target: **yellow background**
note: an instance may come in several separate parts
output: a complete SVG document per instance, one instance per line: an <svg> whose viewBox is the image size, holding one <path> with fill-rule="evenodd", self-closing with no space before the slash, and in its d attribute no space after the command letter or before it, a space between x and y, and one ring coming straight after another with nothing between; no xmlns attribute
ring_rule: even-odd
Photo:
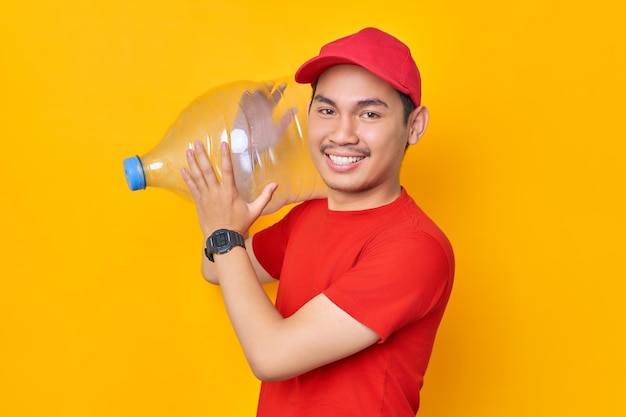
<svg viewBox="0 0 626 417"><path fill-rule="evenodd" d="M124 157L147 152L157 143L182 108L208 88L239 79L264 80L290 74L325 42L373 24L393 33L411 46L424 78L424 101L433 116L427 134L407 155L402 178L407 189L448 234L456 250L458 266L455 289L436 344L423 393L421 416L625 416L624 270L625 88L624 14L616 1L474 1L450 0L313 2L275 1L99 1L59 0L8 2L0 15L2 126L1 143L0 416L253 416L259 385L249 371L223 309L219 290L203 282L199 274L201 240L192 205L164 190L129 192L120 166ZM257 228L276 219L262 218Z"/></svg>

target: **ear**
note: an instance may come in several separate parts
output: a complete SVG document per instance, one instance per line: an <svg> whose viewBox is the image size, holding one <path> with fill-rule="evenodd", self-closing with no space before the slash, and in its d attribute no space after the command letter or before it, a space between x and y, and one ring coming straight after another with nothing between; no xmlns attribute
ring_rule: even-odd
<svg viewBox="0 0 626 417"><path fill-rule="evenodd" d="M413 111L409 117L408 124L409 129L409 133L408 144L412 145L416 144L423 135L425 131L428 124L429 118L429 114L428 109L424 106L420 106L413 110Z"/></svg>

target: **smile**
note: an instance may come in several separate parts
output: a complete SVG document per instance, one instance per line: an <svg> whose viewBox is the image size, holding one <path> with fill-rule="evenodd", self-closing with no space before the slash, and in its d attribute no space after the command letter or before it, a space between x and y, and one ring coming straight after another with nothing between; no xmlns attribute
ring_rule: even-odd
<svg viewBox="0 0 626 417"><path fill-rule="evenodd" d="M329 153L328 158L334 163L340 165L345 165L355 163L365 158L365 157L361 156L357 157L358 156L342 156L330 155Z"/></svg>

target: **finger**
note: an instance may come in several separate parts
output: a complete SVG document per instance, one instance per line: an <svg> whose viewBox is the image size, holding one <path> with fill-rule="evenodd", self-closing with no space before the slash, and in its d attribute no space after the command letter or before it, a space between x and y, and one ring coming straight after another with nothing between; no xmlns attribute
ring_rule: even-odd
<svg viewBox="0 0 626 417"><path fill-rule="evenodd" d="M275 183L271 183L266 186L261 193L254 201L249 204L249 208L252 214L258 217L269 203L271 201L272 197L278 186L279 185Z"/></svg>
<svg viewBox="0 0 626 417"><path fill-rule="evenodd" d="M278 122L276 126L277 131L278 133L277 137L281 137L283 133L287 128L292 121L292 120L295 116L297 112L297 108L293 106L293 108L287 110L285 113Z"/></svg>
<svg viewBox="0 0 626 417"><path fill-rule="evenodd" d="M180 172L182 177L190 192L194 200L198 200L199 196L200 196L200 192L197 186L188 169L183 167Z"/></svg>
<svg viewBox="0 0 626 417"><path fill-rule="evenodd" d="M186 149L186 156L188 167L189 168L185 170L189 181L192 181L195 189L198 190L206 188L207 186L201 171L198 164L194 150L190 149Z"/></svg>
<svg viewBox="0 0 626 417"><path fill-rule="evenodd" d="M271 94L273 99L275 103L279 102L283 95L284 90L286 89L287 85L286 83L281 83L277 88L273 90Z"/></svg>
<svg viewBox="0 0 626 417"><path fill-rule="evenodd" d="M197 166L199 169L206 185L206 186L211 187L217 185L218 181L212 165L203 143L200 141L195 141L193 147L194 145L195 156L197 160ZM191 172L194 174L194 171Z"/></svg>
<svg viewBox="0 0 626 417"><path fill-rule="evenodd" d="M232 159L229 144L226 142L222 142L220 145L220 149L222 169L222 181L224 185L232 188L236 188Z"/></svg>
<svg viewBox="0 0 626 417"><path fill-rule="evenodd" d="M264 83L264 86L267 92L271 92L274 88L275 84L275 81L268 81Z"/></svg>

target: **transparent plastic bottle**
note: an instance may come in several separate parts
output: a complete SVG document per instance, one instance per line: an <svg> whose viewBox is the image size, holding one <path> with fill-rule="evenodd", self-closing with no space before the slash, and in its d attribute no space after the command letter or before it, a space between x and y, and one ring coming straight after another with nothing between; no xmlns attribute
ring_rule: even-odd
<svg viewBox="0 0 626 417"><path fill-rule="evenodd" d="M270 182L277 182L279 186L263 214L271 213L288 204L326 196L326 188L309 157L306 119L311 90L309 86L296 83L291 77L264 82L240 81L215 87L196 99L184 109L155 148L142 156L135 156L124 159L125 176L129 187L133 191L153 187L168 189L191 201L191 196L180 174L180 169L187 165L185 150L190 149L195 141L203 141L217 175L221 179L222 174L219 150L221 142L228 141L231 147L236 182L241 193L248 202L253 201Z"/></svg>

